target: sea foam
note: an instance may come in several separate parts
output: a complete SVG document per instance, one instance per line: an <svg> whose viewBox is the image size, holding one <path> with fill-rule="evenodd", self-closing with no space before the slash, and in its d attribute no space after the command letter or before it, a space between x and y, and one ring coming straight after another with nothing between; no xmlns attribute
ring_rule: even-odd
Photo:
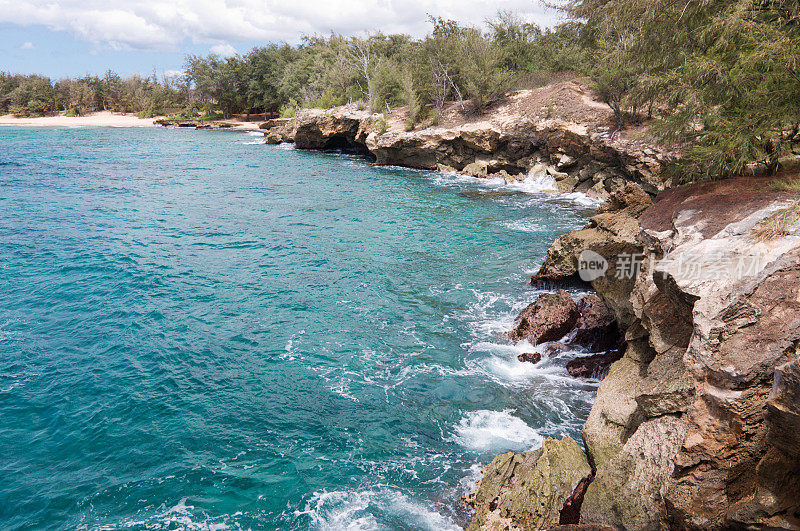
<svg viewBox="0 0 800 531"><path fill-rule="evenodd" d="M306 515L311 521L311 527L323 530L370 530L391 528L401 522L409 528L427 530L461 530L452 520L429 508L428 504L416 502L401 492L387 487L377 487L372 490L315 492L303 511L297 511L296 516Z"/></svg>
<svg viewBox="0 0 800 531"><path fill-rule="evenodd" d="M480 452L518 450L527 450L541 445L543 438L535 429L529 426L521 419L512 415L510 410L499 411L480 410L468 413L455 427L455 433L454 440L467 448Z"/></svg>

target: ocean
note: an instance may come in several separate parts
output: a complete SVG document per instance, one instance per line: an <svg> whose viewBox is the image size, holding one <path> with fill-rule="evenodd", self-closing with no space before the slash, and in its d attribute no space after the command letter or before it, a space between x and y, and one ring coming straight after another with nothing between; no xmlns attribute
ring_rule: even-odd
<svg viewBox="0 0 800 531"><path fill-rule="evenodd" d="M0 529L457 529L469 518L458 502L495 454L538 447L544 437L577 437L593 401L597 384L567 377L568 352L533 366L515 358L533 347L513 344L503 337L517 314L540 293L526 284L556 236L584 224L592 210L587 201L544 193L535 181L517 185L424 171L374 166L360 157L264 145L256 134L183 129L0 128Z"/></svg>

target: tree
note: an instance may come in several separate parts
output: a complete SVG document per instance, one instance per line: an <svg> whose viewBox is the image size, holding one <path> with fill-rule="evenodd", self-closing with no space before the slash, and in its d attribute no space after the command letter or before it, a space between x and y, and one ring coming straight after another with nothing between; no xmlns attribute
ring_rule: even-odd
<svg viewBox="0 0 800 531"><path fill-rule="evenodd" d="M368 108L370 112L375 112L375 88L373 80L373 76L377 61L377 56L373 53L371 39L369 36L365 39L361 39L356 37L351 38L345 50L345 52L350 61L351 66L357 70L363 78L366 86L361 88L362 93L367 97L368 103Z"/></svg>

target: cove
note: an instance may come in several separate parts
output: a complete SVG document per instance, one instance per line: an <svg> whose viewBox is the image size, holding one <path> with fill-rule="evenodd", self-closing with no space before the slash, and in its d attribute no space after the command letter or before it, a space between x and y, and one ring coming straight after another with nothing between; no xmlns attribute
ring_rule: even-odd
<svg viewBox="0 0 800 531"><path fill-rule="evenodd" d="M178 129L34 129L0 128L0 405L0 528L78 527L383 528L443 529L464 524L457 502L482 466L500 451L530 449L547 436L577 438L593 401L596 385L566 377L567 354L533 365L517 362L521 350L503 337L517 314L539 294L525 283L557 236L584 224L591 211L576 203L529 187L392 167L374 167L360 157L261 145L254 135Z"/></svg>

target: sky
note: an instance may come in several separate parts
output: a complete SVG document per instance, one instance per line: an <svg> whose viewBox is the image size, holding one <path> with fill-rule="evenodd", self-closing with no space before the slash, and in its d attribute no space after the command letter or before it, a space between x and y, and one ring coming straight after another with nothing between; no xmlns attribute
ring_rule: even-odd
<svg viewBox="0 0 800 531"><path fill-rule="evenodd" d="M501 0L490 2L475 0L325 0L176 0L168 1L114 0L0 0L0 71L43 74L54 78L102 73L110 68L124 75L157 73L171 75L181 70L186 54L206 55L212 53L223 56L245 53L255 46L276 42L298 43L304 35L339 33L346 35L363 35L368 31L403 33L418 37L429 32L428 14L479 26L500 10L513 10L526 20L548 27L557 21L558 14L546 9L538 0Z"/></svg>

